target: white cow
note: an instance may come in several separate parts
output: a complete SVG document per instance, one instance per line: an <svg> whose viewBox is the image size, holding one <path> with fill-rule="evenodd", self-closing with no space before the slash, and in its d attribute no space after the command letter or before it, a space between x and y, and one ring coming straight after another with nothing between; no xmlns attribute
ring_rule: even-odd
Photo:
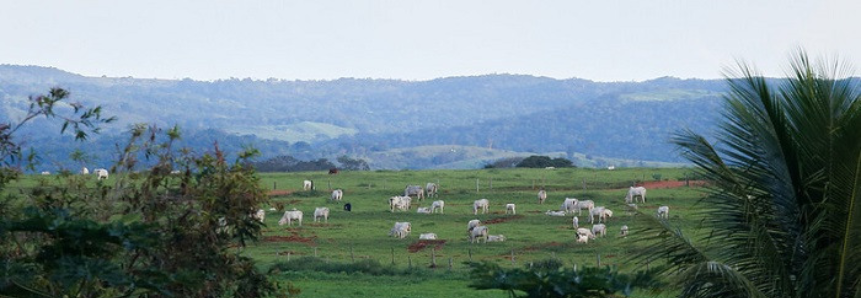
<svg viewBox="0 0 861 298"><path fill-rule="evenodd" d="M506 204L506 214L512 213L513 215L516 214L516 205L514 204Z"/></svg>
<svg viewBox="0 0 861 298"><path fill-rule="evenodd" d="M321 218L326 222L328 222L328 219L330 211L329 208L325 207L317 207L314 212L314 222L317 222L319 218Z"/></svg>
<svg viewBox="0 0 861 298"><path fill-rule="evenodd" d="M303 185L303 190L307 191L310 190L314 189L313 181L311 180L304 180Z"/></svg>
<svg viewBox="0 0 861 298"><path fill-rule="evenodd" d="M573 213L575 209L579 211L578 206L578 199L574 198L565 198L565 199L561 207L561 210L565 211L567 213Z"/></svg>
<svg viewBox="0 0 861 298"><path fill-rule="evenodd" d="M486 226L480 226L473 228L470 234L470 240L471 244L477 242L475 241L482 242L479 240L483 238L485 243L487 242L488 238L488 227Z"/></svg>
<svg viewBox="0 0 861 298"><path fill-rule="evenodd" d="M426 214L431 214L432 212L430 207L420 207L418 208L417 209L417 213Z"/></svg>
<svg viewBox="0 0 861 298"><path fill-rule="evenodd" d="M599 236L603 237L606 236L606 225L600 223L598 224L593 225L592 230L592 232L596 237Z"/></svg>
<svg viewBox="0 0 861 298"><path fill-rule="evenodd" d="M390 211L393 212L397 210L405 211L409 209L411 204L411 198L407 197L398 196L394 196L389 199Z"/></svg>
<svg viewBox="0 0 861 298"><path fill-rule="evenodd" d="M411 230L411 224L408 222L396 222L391 230L389 234L389 236L393 236L399 238L404 238L408 236L410 234Z"/></svg>
<svg viewBox="0 0 861 298"><path fill-rule="evenodd" d="M426 184L426 194L428 198L434 197L438 196L438 186L436 183L432 183L430 182Z"/></svg>
<svg viewBox="0 0 861 298"><path fill-rule="evenodd" d="M331 200L336 201L341 201L343 197L343 190L341 189L335 189L334 191L333 189L331 196Z"/></svg>
<svg viewBox="0 0 861 298"><path fill-rule="evenodd" d="M81 172L81 174L86 175L90 174L90 172L88 168L86 167L82 167Z"/></svg>
<svg viewBox="0 0 861 298"><path fill-rule="evenodd" d="M501 234L499 235L488 235L487 240L487 242L504 242L505 240L505 236Z"/></svg>
<svg viewBox="0 0 861 298"><path fill-rule="evenodd" d="M591 214L592 210L596 207L594 201L590 200L582 200L578 202L577 206L578 216L582 214L582 210L585 209Z"/></svg>
<svg viewBox="0 0 861 298"><path fill-rule="evenodd" d="M439 210L441 214L444 214L444 208L445 204L443 200L439 200L432 202L431 209L431 213L436 212L434 211Z"/></svg>
<svg viewBox="0 0 861 298"><path fill-rule="evenodd" d="M589 239L589 237L585 235L583 235L577 234L576 237L577 238L576 242L578 243L582 243L587 244Z"/></svg>
<svg viewBox="0 0 861 298"><path fill-rule="evenodd" d="M584 228L578 228L577 231L577 235L583 237L581 236L585 236L591 239L595 239L595 236L590 229Z"/></svg>
<svg viewBox="0 0 861 298"><path fill-rule="evenodd" d="M415 185L407 185L404 192L404 196L407 196L416 195L416 196L418 200L422 200L424 197L424 190L421 186Z"/></svg>
<svg viewBox="0 0 861 298"><path fill-rule="evenodd" d="M266 213L265 210L261 209L258 209L254 215L253 213L253 218L261 222L262 223L264 222Z"/></svg>
<svg viewBox="0 0 861 298"><path fill-rule="evenodd" d="M627 237L629 229L627 225L623 225L621 228L621 236L623 237Z"/></svg>
<svg viewBox="0 0 861 298"><path fill-rule="evenodd" d="M467 230L469 232L471 232L473 228L474 228L481 225L480 220L476 219L472 220L471 219L468 223Z"/></svg>
<svg viewBox="0 0 861 298"><path fill-rule="evenodd" d="M603 206L599 206L594 208L590 211L590 223L594 223L596 218L599 223L602 222L606 222L609 217L612 217L613 213L610 209L608 209Z"/></svg>
<svg viewBox="0 0 861 298"><path fill-rule="evenodd" d="M302 211L296 210L294 207L293 210L289 211L285 211L285 212L282 217L279 221L279 225L282 225L287 224L288 226L292 226L292 222L294 221L298 221L298 225L300 226L302 225L302 221L303 215Z"/></svg>
<svg viewBox="0 0 861 298"><path fill-rule="evenodd" d="M421 233L419 239L422 240L435 240L437 239L437 235L434 233Z"/></svg>
<svg viewBox="0 0 861 298"><path fill-rule="evenodd" d="M107 170L102 168L98 168L100 169L95 169L94 172L97 176L97 178L98 180L107 179L109 175Z"/></svg>
<svg viewBox="0 0 861 298"><path fill-rule="evenodd" d="M43 171L42 170L41 175L49 175L52 174L48 171Z"/></svg>
<svg viewBox="0 0 861 298"><path fill-rule="evenodd" d="M482 210L482 214L486 214L488 210L489 205L489 201L486 199L482 199L474 201L473 209L474 211L474 215L476 215L480 207Z"/></svg>
<svg viewBox="0 0 861 298"><path fill-rule="evenodd" d="M574 230L575 229L579 228L579 218L576 216L574 216L572 220L573 226Z"/></svg>
<svg viewBox="0 0 861 298"><path fill-rule="evenodd" d="M669 207L665 205L664 206L660 206L657 210L657 213L659 218L668 219L669 217L668 212L669 214Z"/></svg>
<svg viewBox="0 0 861 298"><path fill-rule="evenodd" d="M539 204L543 204L547 197L546 191L544 189L540 189L538 193L538 200Z"/></svg>
<svg viewBox="0 0 861 298"><path fill-rule="evenodd" d="M646 195L646 188L642 187L630 187L627 194L625 198L625 203L629 204L632 203L636 203L636 199L638 196L645 205Z"/></svg>
<svg viewBox="0 0 861 298"><path fill-rule="evenodd" d="M565 216L567 215L565 211L556 211L548 210L544 213L547 215L552 216Z"/></svg>

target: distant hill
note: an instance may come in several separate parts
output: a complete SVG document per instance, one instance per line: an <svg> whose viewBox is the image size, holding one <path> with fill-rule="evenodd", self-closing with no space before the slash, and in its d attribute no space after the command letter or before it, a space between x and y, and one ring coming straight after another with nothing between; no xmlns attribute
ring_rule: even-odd
<svg viewBox="0 0 861 298"><path fill-rule="evenodd" d="M234 79L213 81L143 79L135 78L86 77L53 68L33 66L0 65L0 119L15 119L24 114L27 96L45 93L50 87L59 86L71 91L72 99L88 105L102 105L105 113L119 117L118 123L105 128L104 135L93 140L110 149L109 143L119 139L131 124L145 122L168 128L177 124L190 135L220 137L219 145L237 148L249 143L263 148L264 157L288 154L301 158L333 158L342 155L368 158L375 168L413 168L409 164L420 164L420 168L478 166L488 158L468 156L453 160L442 152L427 158L428 162L403 162L435 146L460 146L486 149L496 153L488 156L506 156L498 152L533 154L560 152L570 158L581 154L594 159L669 162L681 162L667 141L672 132L685 128L707 133L713 129L724 88L723 80L685 80L668 77L642 82L595 82L579 79L558 80L550 78L508 74L444 78L427 81L409 81L348 78L330 81L299 81ZM39 121L29 130L34 138L56 138L58 127ZM43 151L54 152L53 160L63 160L75 143L42 143ZM581 166L600 165L583 159ZM202 146L207 142L193 141L194 146Z"/></svg>

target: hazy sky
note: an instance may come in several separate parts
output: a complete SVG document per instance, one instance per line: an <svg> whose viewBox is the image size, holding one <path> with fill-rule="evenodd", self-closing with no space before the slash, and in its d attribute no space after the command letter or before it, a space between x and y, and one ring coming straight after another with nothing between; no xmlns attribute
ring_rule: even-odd
<svg viewBox="0 0 861 298"><path fill-rule="evenodd" d="M639 81L662 76L718 78L724 66L733 66L737 58L752 62L770 76L782 75L791 52L802 46L815 56L838 57L861 68L861 16L861 1L735 1L653 1L649 0L603 1L414 1L404 0L382 1L214 1L34 1L0 0L0 64L46 65L90 76L131 76L141 78L190 78L204 80L231 78L332 79L342 77L424 80L440 77L500 73L526 74L562 78L576 77L601 81Z"/></svg>

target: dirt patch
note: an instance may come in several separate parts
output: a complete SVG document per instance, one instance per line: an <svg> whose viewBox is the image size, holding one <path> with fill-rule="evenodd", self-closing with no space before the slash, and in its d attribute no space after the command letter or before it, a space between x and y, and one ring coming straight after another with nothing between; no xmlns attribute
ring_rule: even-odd
<svg viewBox="0 0 861 298"><path fill-rule="evenodd" d="M636 185L644 187L648 189L663 189L685 187L685 181L647 181ZM700 180L689 180L688 184L693 187L697 187L706 185L706 181Z"/></svg>
<svg viewBox="0 0 861 298"><path fill-rule="evenodd" d="M282 190L275 189L277 190L270 190L268 193L269 196L286 196L291 194L295 191L293 190L286 190L280 189Z"/></svg>
<svg viewBox="0 0 861 298"><path fill-rule="evenodd" d="M515 215L511 216L492 219L482 222L482 224L487 225L501 223L513 220L518 220L524 218L524 216L522 215Z"/></svg>
<svg viewBox="0 0 861 298"><path fill-rule="evenodd" d="M444 246L447 240L420 240L413 243L408 246L408 252L413 253L423 250L429 246L433 246L433 248L437 251L441 250Z"/></svg>
<svg viewBox="0 0 861 298"><path fill-rule="evenodd" d="M291 232L291 235L287 236L269 236L263 237L262 242L287 242L302 243L306 244L310 246L316 246L316 241L318 237L317 236L305 237L300 236L297 232Z"/></svg>

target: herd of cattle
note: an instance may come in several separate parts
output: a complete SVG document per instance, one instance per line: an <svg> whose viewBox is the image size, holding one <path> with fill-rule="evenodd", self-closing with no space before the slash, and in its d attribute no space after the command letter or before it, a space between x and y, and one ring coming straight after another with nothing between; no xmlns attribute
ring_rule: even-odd
<svg viewBox="0 0 861 298"><path fill-rule="evenodd" d="M604 206L597 206L593 200L579 200L575 198L565 198L558 211L548 210L545 214L551 216L566 216L573 215L572 220L573 229L576 230L575 238L577 243L587 243L591 239L607 236L607 222L613 215L613 211ZM424 188L417 185L406 185L403 195L391 196L388 201L390 212L405 211L410 210L414 196L418 202L425 198L438 197L439 187L436 183L427 183ZM504 235L490 235L488 227L481 224L481 220L475 219L467 223L467 235L470 242L500 242L506 239ZM629 210L637 210L637 202L646 203L646 189L642 187L630 187L625 197L625 203ZM412 230L411 222L395 222L388 235L397 238L405 238L409 236ZM285 212L279 221L279 225L291 225L296 221L301 227L303 214L300 210L293 209ZM434 200L429 207L417 207L417 213L430 214L437 213L444 214L445 201L441 200ZM473 201L472 210L475 216L480 211L485 215L488 211L490 203L488 199L481 199ZM329 211L328 207L317 207L314 212L314 221L328 221ZM660 206L657 210L657 216L664 220L669 219L669 206ZM343 189L334 189L330 198L334 201L343 201ZM591 228L580 227L579 223L585 209ZM438 237L434 232L420 234L419 240L434 240ZM506 214L516 214L516 204L510 203L504 205ZM547 192L542 188L538 193L538 203L543 204L547 199ZM314 190L314 182L306 179L303 183L303 190ZM621 237L627 237L629 229L628 225L622 225L619 229ZM261 208L254 216L262 222L266 213ZM350 207L348 203L345 208L348 212Z"/></svg>

